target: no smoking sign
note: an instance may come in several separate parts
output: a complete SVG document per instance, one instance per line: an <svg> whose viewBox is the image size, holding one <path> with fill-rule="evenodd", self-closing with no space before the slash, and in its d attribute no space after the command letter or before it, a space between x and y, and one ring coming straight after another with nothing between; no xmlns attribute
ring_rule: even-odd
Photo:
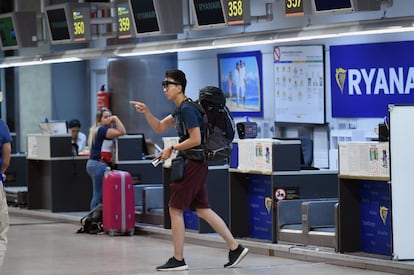
<svg viewBox="0 0 414 275"><path fill-rule="evenodd" d="M275 188L275 192L274 195L276 200L282 200L286 199L286 194L287 196L286 190L282 188L277 188L276 190Z"/></svg>

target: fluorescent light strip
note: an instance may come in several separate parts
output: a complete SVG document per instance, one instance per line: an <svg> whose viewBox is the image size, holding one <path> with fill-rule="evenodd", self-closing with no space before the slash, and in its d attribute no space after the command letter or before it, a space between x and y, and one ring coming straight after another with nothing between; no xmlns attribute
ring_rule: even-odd
<svg viewBox="0 0 414 275"><path fill-rule="evenodd" d="M18 67L27 66L50 64L60 63L71 62L81 61L83 59L76 57L62 57L64 58L60 58L46 59L44 60L40 58L38 60L24 61L14 61L2 63L0 63L0 68Z"/></svg>
<svg viewBox="0 0 414 275"><path fill-rule="evenodd" d="M79 61L94 58L120 56L118 57L126 57L185 52L209 50L261 45L287 43L342 37L381 34L409 32L414 32L414 27L411 21L406 20L400 24L393 21L388 23L384 21L383 24L396 24L392 26L386 25L381 28L375 28L375 24L347 24L335 27L323 26L315 26L307 27L301 30L282 31L273 33L268 33L244 34L240 36L231 36L214 39L184 40L164 41L121 46L116 48L97 49L91 48L85 49L81 51L67 51L63 57L55 56L18 57L6 58L0 64L0 68L14 67ZM67 57L73 55L76 57Z"/></svg>
<svg viewBox="0 0 414 275"><path fill-rule="evenodd" d="M64 57L62 58L57 58L41 60L41 64L47 64L58 63L62 63L73 62L82 61L82 59L77 57Z"/></svg>
<svg viewBox="0 0 414 275"><path fill-rule="evenodd" d="M0 64L0 68L18 67L23 66L39 65L40 63L40 61L15 61L17 62L4 63Z"/></svg>
<svg viewBox="0 0 414 275"><path fill-rule="evenodd" d="M247 37L242 37L230 39L226 38L199 42L199 45L185 47L188 41L178 41L174 48L172 45L163 45L164 49L154 50L155 49L147 50L141 47L142 48L135 48L123 53L116 53L117 56L126 57L148 55L167 53L197 51L228 48L237 47L250 46L282 43L306 41L312 40L327 39L338 37L355 36L392 33L410 32L414 32L414 27L402 27L397 26L393 27L389 27L378 29L369 30L349 31L343 30L339 31L331 30L331 33L319 34L312 35L312 34L296 36L283 38L283 34L278 38L276 33L275 38L274 38L269 35L269 38L260 40L252 41ZM308 32L305 29L303 33ZM245 40L239 42L237 40ZM323 32L323 29L318 31ZM315 30L310 32L315 33Z"/></svg>

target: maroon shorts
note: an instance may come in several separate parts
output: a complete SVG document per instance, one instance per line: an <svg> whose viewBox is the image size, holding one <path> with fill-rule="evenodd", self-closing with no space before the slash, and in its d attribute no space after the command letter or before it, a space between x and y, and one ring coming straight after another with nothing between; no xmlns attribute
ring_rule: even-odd
<svg viewBox="0 0 414 275"><path fill-rule="evenodd" d="M171 183L170 185L171 193L169 203L169 207L175 208L183 210L189 208L193 211L199 208L211 208L208 199L208 195L206 182L208 169L208 163L200 161L188 160L188 161L185 167L184 177L183 180L178 183Z"/></svg>

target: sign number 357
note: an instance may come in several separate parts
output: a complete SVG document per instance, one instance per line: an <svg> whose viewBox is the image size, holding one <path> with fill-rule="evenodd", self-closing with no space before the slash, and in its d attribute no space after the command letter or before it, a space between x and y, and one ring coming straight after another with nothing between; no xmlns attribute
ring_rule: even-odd
<svg viewBox="0 0 414 275"><path fill-rule="evenodd" d="M301 6L302 2L301 0L286 0L286 7L290 9L291 8L297 8Z"/></svg>

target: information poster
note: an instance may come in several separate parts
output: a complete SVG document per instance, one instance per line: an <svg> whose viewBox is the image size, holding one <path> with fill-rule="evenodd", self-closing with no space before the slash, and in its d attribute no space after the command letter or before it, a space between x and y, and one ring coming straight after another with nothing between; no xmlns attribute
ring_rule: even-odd
<svg viewBox="0 0 414 275"><path fill-rule="evenodd" d="M272 164L272 149L273 139L244 139L238 141L239 155L239 162L238 169L245 171L256 171L264 173L272 173L273 169Z"/></svg>
<svg viewBox="0 0 414 275"><path fill-rule="evenodd" d="M377 177L390 177L389 166L389 146L388 142L341 142L339 145L339 174L342 176Z"/></svg>
<svg viewBox="0 0 414 275"><path fill-rule="evenodd" d="M275 122L300 123L321 124L325 123L325 100L324 65L323 50L323 46L289 46L283 47L275 46L273 51L274 59L275 112Z"/></svg>

